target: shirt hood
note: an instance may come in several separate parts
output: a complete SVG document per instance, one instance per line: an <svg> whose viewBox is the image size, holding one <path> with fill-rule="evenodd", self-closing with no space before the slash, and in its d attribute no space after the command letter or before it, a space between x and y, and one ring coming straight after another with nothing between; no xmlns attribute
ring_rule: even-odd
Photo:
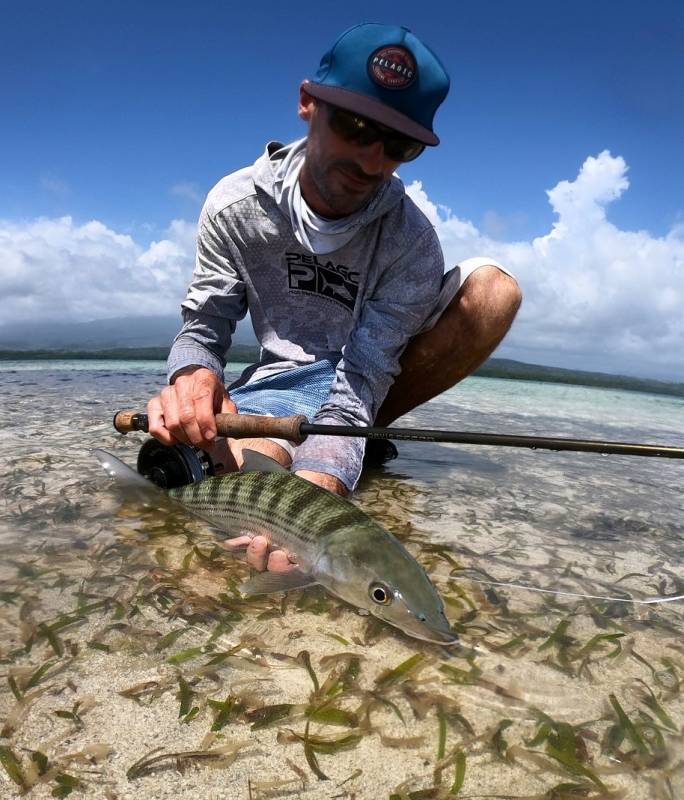
<svg viewBox="0 0 684 800"><path fill-rule="evenodd" d="M299 140L285 145L276 141L272 141L267 144L263 154L254 162L253 177L255 186L263 191L274 200L274 184L276 173L281 163L292 149L298 145L304 140ZM382 185L365 208L360 219L360 226L364 226L385 214L405 198L404 184L398 176L392 175L389 181Z"/></svg>

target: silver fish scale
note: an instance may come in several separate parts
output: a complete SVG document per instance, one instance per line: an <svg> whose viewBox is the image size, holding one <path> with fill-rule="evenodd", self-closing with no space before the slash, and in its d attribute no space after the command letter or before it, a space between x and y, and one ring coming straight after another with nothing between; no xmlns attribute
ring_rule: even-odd
<svg viewBox="0 0 684 800"><path fill-rule="evenodd" d="M245 531L270 535L274 543L294 552L301 552L301 544L308 550L320 548L326 537L343 526L352 525L357 527L380 528L367 515L348 501L303 479L288 473L246 472L208 478L196 483L170 490L169 494L190 510L216 524L235 536Z"/></svg>

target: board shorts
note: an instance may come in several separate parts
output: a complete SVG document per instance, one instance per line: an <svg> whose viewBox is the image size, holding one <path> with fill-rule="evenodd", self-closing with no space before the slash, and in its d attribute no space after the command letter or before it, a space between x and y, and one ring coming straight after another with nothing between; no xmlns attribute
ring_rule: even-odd
<svg viewBox="0 0 684 800"><path fill-rule="evenodd" d="M337 362L325 359L304 366L265 377L233 389L229 385L228 390L240 413L275 416L286 416L303 413L309 420L313 418L327 398L336 373ZM439 296L434 308L418 332L423 333L433 328L446 308L453 299L469 275L482 266L493 265L512 277L511 273L496 261L486 258L471 258L460 263L444 275ZM282 447L293 457L294 446L286 440L270 438Z"/></svg>

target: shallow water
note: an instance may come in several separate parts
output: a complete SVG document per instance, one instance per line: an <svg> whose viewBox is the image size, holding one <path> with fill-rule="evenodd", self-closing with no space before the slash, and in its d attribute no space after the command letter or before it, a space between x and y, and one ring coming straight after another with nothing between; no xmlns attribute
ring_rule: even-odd
<svg viewBox="0 0 684 800"><path fill-rule="evenodd" d="M0 371L3 414L0 420L0 544L0 716L5 716L0 743L0 797L11 796L22 780L36 798L69 789L115 797L533 797L594 797L673 798L684 796L681 683L684 678L684 604L639 605L497 586L498 582L628 600L684 594L683 463L669 460L401 442L399 459L364 476L354 501L400 537L427 567L447 602L449 616L461 635L461 646L451 652L410 639L336 602L319 589L245 602L234 591L246 569L215 548L216 534L197 519L120 498L87 451L102 446L133 465L143 435L118 436L110 425L115 409L141 407L164 379L163 364L114 362L27 364L6 362ZM684 444L684 403L681 399L580 387L471 378L402 421L412 426ZM139 775L125 776L136 760L158 746L160 755L209 749L214 755L164 759ZM239 750L220 759L217 749L240 741ZM320 689L312 687L306 652ZM383 671L401 664L405 669L383 677Z"/></svg>

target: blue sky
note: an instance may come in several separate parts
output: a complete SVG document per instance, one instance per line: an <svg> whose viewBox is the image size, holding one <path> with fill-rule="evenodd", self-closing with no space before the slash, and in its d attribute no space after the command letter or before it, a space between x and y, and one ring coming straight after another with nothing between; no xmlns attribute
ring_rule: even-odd
<svg viewBox="0 0 684 800"><path fill-rule="evenodd" d="M400 173L407 180L420 178L434 199L479 224L488 210L510 220L509 234L530 236L547 230L552 214L542 190L575 173L583 159L606 148L623 156L629 164L632 190L611 209L611 219L621 226L663 233L684 211L684 4L680 2L524 2L261 3L192 2L4 3L0 53L0 74L3 115L0 156L1 214L12 218L68 213L82 219L98 218L121 229L146 224L165 226L170 218L197 211L188 198L172 194L173 186L190 183L203 193L223 174L252 161L268 138L292 139L304 131L294 111L299 80L313 75L322 52L345 27L365 19L399 21L417 33L437 51L452 75L452 91L436 122L443 144Z"/></svg>
<svg viewBox="0 0 684 800"><path fill-rule="evenodd" d="M646 231L651 239L663 237L684 222L684 3L664 0L648 4L641 2L431 2L261 3L194 2L1 2L0 57L0 218L15 228L38 218L71 217L76 227L92 220L144 247L164 236L172 220L195 221L203 195L219 177L254 160L268 139L292 140L305 133L295 108L299 80L314 75L321 54L344 28L363 20L397 22L410 28L439 54L452 76L452 90L435 122L442 144L399 172L407 184L418 179L432 204L449 208L458 219L471 221L481 235L501 242L528 241L548 234L557 218L545 192L564 180L574 181L586 159L606 151L624 160L630 187L611 200L606 217L619 231Z"/></svg>

